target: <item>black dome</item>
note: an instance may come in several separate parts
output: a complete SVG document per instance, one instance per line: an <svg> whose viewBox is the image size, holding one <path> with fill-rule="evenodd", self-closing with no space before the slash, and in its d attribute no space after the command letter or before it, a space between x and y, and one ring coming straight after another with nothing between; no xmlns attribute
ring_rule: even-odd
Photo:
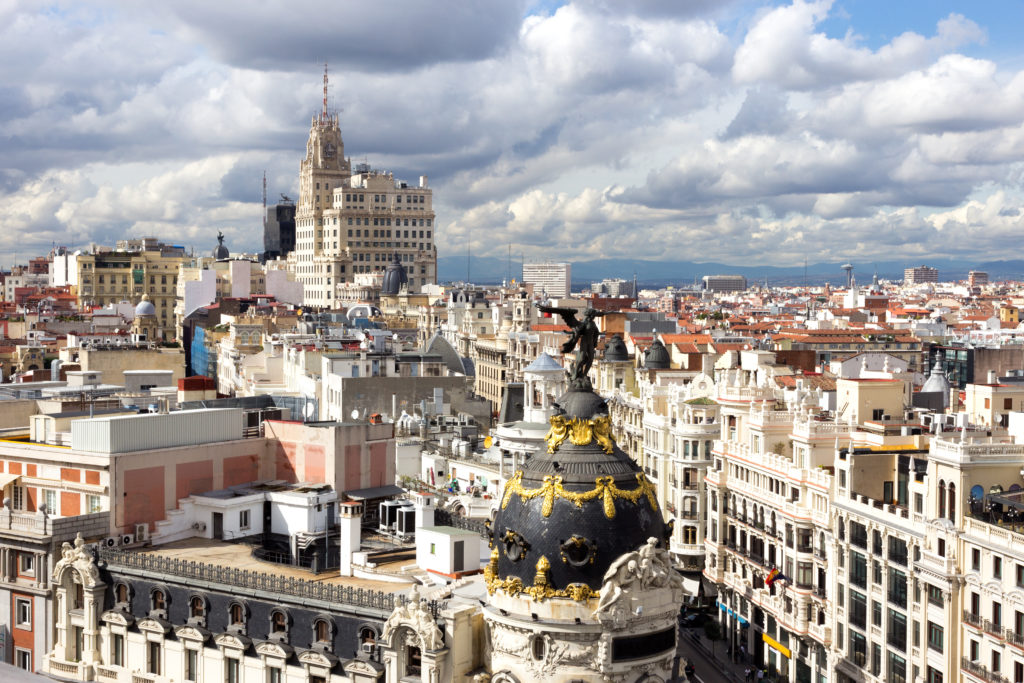
<svg viewBox="0 0 1024 683"><path fill-rule="evenodd" d="M593 392L574 389L557 399L547 448L532 456L506 485L499 509L491 526L494 550L487 572L488 590L500 589L513 594L523 591L537 597L564 597L581 600L596 596L608 567L623 554L636 550L648 537L658 538L663 548L669 531L657 502L655 488L631 459L611 439L607 404Z"/></svg>
<svg viewBox="0 0 1024 683"><path fill-rule="evenodd" d="M628 350L621 335L615 334L606 342L603 357L605 361L629 361L629 356Z"/></svg>
<svg viewBox="0 0 1024 683"><path fill-rule="evenodd" d="M644 368L649 369L666 369L670 367L670 357L668 352L663 343L659 340L655 340L645 352L644 361Z"/></svg>
<svg viewBox="0 0 1024 683"><path fill-rule="evenodd" d="M213 250L212 254L215 259L220 260L224 260L229 258L230 254L228 249L223 243L219 243Z"/></svg>
<svg viewBox="0 0 1024 683"><path fill-rule="evenodd" d="M387 267L385 272L381 291L381 295L386 296L393 296L398 295L404 285L407 285L408 279L405 268L402 263L397 253L395 253L392 261Z"/></svg>

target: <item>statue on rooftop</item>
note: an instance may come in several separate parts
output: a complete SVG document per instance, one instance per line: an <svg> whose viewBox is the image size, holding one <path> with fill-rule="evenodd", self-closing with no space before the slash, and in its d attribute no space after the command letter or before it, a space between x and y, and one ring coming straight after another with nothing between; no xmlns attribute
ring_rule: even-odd
<svg viewBox="0 0 1024 683"><path fill-rule="evenodd" d="M568 372L571 387L582 390L591 390L588 374L594 360L598 339L601 333L595 322L595 318L605 316L606 312L588 308L584 311L582 320L577 319L578 310L570 308L540 306L539 310L544 313L560 315L564 323L571 328L570 337L561 347L562 353L568 353L576 349L575 357Z"/></svg>

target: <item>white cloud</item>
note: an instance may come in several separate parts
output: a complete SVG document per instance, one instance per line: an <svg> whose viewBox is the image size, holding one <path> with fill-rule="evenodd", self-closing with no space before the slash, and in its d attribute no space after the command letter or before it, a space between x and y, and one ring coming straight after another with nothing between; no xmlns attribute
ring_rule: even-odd
<svg viewBox="0 0 1024 683"><path fill-rule="evenodd" d="M154 5L98 0L88 3L0 5L0 128L5 134L0 164L1 258L58 243L112 242L122 235L151 233L207 250L217 229L224 230L233 249L260 249L258 181L266 168L271 198L294 191L311 115L320 107L320 59L331 62L331 106L340 106L347 153L409 179L428 174L435 191L441 255L461 253L468 238L475 254L503 255L507 246L538 257L558 250L575 259L603 256L710 259L741 263L801 262L809 249L847 259L881 249L912 254L957 253L966 246L951 235L969 233L971 253L1002 256L1002 241L1020 229L1024 152L1024 72L965 51L985 40L984 30L965 16L950 15L925 34L905 31L877 47L854 33L831 37L824 28L839 8L824 0L767 7L752 17L743 3L578 0L523 18L525 3L399 2L342 12L333 3L313 3L303 12L266 2L241 10L217 3Z"/></svg>

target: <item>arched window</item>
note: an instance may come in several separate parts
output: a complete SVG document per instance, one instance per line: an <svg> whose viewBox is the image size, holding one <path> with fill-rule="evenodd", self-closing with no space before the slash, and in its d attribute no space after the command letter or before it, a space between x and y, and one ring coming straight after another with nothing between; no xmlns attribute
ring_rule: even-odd
<svg viewBox="0 0 1024 683"><path fill-rule="evenodd" d="M946 487L944 481L940 479L938 493L938 501L939 505L938 516L940 518L946 518Z"/></svg>
<svg viewBox="0 0 1024 683"><path fill-rule="evenodd" d="M544 660L546 653L546 643L543 636L537 635L532 639L531 648L531 652L534 660L539 661Z"/></svg>
<svg viewBox="0 0 1024 683"><path fill-rule="evenodd" d="M955 521L956 504L956 488L954 483L950 482L948 486L948 508L949 518L951 521Z"/></svg>
<svg viewBox="0 0 1024 683"><path fill-rule="evenodd" d="M229 610L229 624L233 626L243 626L245 623L245 611L243 606L238 603L231 603Z"/></svg>
<svg viewBox="0 0 1024 683"><path fill-rule="evenodd" d="M130 594L127 584L123 583L118 583L115 589L116 603L126 604L129 602Z"/></svg>
<svg viewBox="0 0 1024 683"><path fill-rule="evenodd" d="M286 633L288 620L285 612L276 609L272 614L271 621L271 633Z"/></svg>
<svg viewBox="0 0 1024 683"><path fill-rule="evenodd" d="M154 589L151 594L151 604L153 610L166 610L166 597L164 593L161 589Z"/></svg>
<svg viewBox="0 0 1024 683"><path fill-rule="evenodd" d="M199 596L194 596L190 599L189 606L189 613L191 618L200 618L205 617L206 606L203 598Z"/></svg>
<svg viewBox="0 0 1024 683"><path fill-rule="evenodd" d="M330 623L324 618L314 620L314 642L325 643L330 642L331 638L331 632Z"/></svg>

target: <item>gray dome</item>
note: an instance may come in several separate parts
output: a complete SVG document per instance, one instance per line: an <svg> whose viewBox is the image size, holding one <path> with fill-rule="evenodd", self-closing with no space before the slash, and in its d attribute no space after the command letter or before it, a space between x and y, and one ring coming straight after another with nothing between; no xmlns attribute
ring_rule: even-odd
<svg viewBox="0 0 1024 683"><path fill-rule="evenodd" d="M448 369L453 372L465 375L469 375L462 360L456 351L448 341L438 331L428 340L422 351L426 354L436 354L440 356Z"/></svg>
<svg viewBox="0 0 1024 683"><path fill-rule="evenodd" d="M943 393L947 398L947 402L951 386L947 378L942 369L941 361L937 360L928 378L921 389L921 393Z"/></svg>
<svg viewBox="0 0 1024 683"><path fill-rule="evenodd" d="M646 351L644 357L644 369L668 369L670 366L670 357L668 352L663 343L659 340L655 340Z"/></svg>
<svg viewBox="0 0 1024 683"><path fill-rule="evenodd" d="M220 260L225 260L229 258L229 252L228 248L223 245L223 243L219 243L213 250L212 254L215 259Z"/></svg>
<svg viewBox="0 0 1024 683"><path fill-rule="evenodd" d="M533 362L524 369L524 373L564 372L564 368L546 352L542 352Z"/></svg>
<svg viewBox="0 0 1024 683"><path fill-rule="evenodd" d="M621 335L615 334L606 342L603 357L605 361L617 362L630 360L628 350Z"/></svg>
<svg viewBox="0 0 1024 683"><path fill-rule="evenodd" d="M395 253L392 262L387 266L383 280L381 292L381 296L393 296L398 295L402 288L408 284L408 279L405 268L402 263L397 253Z"/></svg>
<svg viewBox="0 0 1024 683"><path fill-rule="evenodd" d="M156 316L156 310L154 305L149 300L148 295L143 295L142 299L135 308L135 317L146 316Z"/></svg>

